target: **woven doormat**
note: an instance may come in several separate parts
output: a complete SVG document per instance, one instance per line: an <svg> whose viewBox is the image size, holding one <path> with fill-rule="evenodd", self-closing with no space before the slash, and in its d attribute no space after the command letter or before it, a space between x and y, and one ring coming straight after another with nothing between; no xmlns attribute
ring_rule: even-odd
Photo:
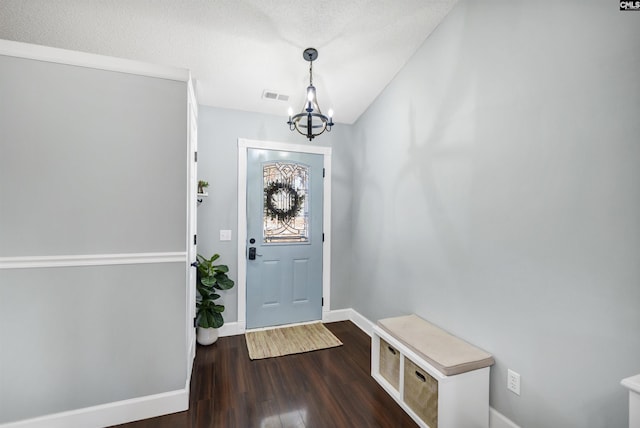
<svg viewBox="0 0 640 428"><path fill-rule="evenodd" d="M341 346L342 342L333 335L321 322L316 323L251 332L245 334L249 356L251 360L268 358L300 353Z"/></svg>

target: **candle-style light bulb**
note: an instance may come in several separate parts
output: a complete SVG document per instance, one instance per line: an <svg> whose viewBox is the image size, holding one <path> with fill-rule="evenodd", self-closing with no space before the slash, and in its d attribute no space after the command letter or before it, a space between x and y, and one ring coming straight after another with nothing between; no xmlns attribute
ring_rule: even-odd
<svg viewBox="0 0 640 428"><path fill-rule="evenodd" d="M330 122L332 118L334 113L333 110L334 109L329 109L328 112L328 116L330 120Z"/></svg>

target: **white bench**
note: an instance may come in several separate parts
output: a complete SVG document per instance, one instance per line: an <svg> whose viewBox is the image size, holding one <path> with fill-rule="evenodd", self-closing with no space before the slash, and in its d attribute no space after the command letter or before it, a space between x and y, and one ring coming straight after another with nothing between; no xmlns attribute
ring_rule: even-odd
<svg viewBox="0 0 640 428"><path fill-rule="evenodd" d="M629 389L629 428L640 428L640 374L635 376L629 377L622 380L621 384Z"/></svg>
<svg viewBox="0 0 640 428"><path fill-rule="evenodd" d="M489 421L489 372L494 360L490 354L450 334L415 315L381 319L374 328L372 340L372 375L380 384L421 427L430 428L487 428Z"/></svg>

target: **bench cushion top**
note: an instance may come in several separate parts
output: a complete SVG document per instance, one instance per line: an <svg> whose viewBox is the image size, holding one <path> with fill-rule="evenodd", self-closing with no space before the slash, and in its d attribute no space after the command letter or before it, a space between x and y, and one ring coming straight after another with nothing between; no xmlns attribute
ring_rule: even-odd
<svg viewBox="0 0 640 428"><path fill-rule="evenodd" d="M398 340L446 376L454 375L494 365L494 359L492 355L448 333L414 314L411 315L384 319L378 321L378 325L385 331Z"/></svg>

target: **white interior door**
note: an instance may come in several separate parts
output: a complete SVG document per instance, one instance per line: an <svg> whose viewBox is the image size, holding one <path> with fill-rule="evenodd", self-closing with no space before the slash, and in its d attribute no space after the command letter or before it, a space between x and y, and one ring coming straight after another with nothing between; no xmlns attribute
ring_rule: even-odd
<svg viewBox="0 0 640 428"><path fill-rule="evenodd" d="M188 170L188 219L187 242L188 253L187 258L187 304L186 317L188 365L188 372L191 373L196 347L194 321L196 317L196 283L197 269L190 264L196 262L197 248L197 199L196 195L197 191L197 152L198 148L197 139L197 103L193 86L191 81L189 81L188 114L188 150L187 161L189 165Z"/></svg>

